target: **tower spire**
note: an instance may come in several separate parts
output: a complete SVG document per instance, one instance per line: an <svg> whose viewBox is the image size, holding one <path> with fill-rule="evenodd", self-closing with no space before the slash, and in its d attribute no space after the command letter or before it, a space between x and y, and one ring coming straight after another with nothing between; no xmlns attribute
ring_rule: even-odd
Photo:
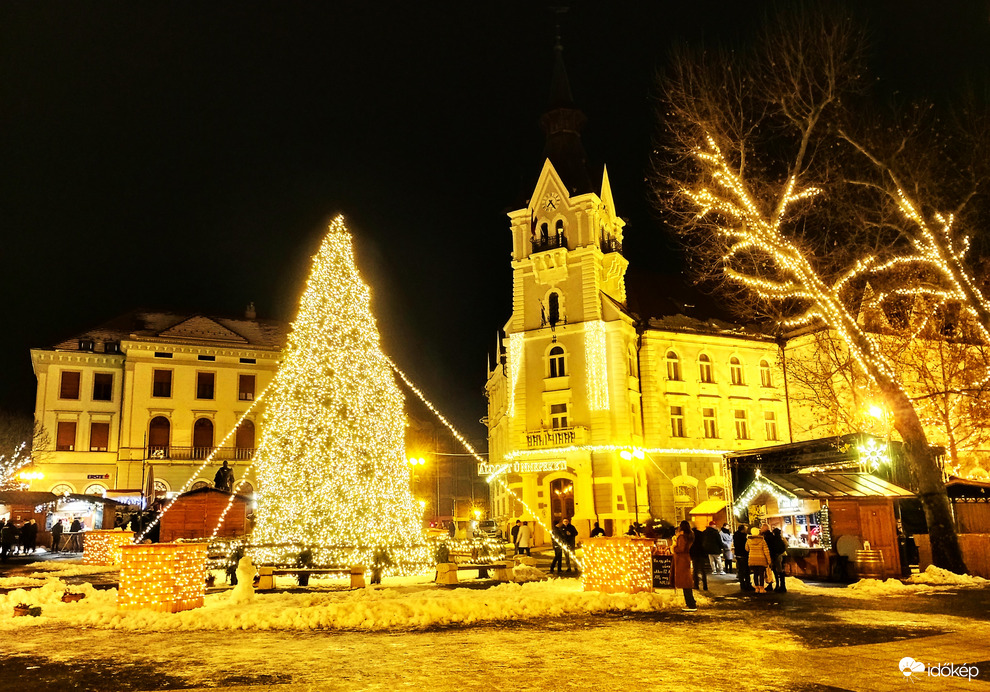
<svg viewBox="0 0 990 692"><path fill-rule="evenodd" d="M548 109L541 118L540 123L545 135L544 159L549 159L572 195L593 191L587 167L587 157L581 138L581 131L586 121L584 114L575 105L563 58L563 46L559 19L567 11L567 7L554 7L556 17L555 28L554 61Z"/></svg>

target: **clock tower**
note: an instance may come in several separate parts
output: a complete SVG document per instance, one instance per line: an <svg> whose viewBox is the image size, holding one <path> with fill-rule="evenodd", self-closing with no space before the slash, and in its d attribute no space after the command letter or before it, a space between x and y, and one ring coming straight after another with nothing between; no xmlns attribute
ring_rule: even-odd
<svg viewBox="0 0 990 692"><path fill-rule="evenodd" d="M549 108L540 120L546 139L542 169L526 205L508 214L512 251L512 312L499 341L499 358L487 381L490 470L500 469L500 483L492 483L493 515L504 520L525 519L535 522L537 536L547 543L545 532L562 518L571 517L583 537L597 520L615 531L629 524L641 504L641 522L649 518L645 487L638 484L636 465L622 458L621 452L642 445L642 432L635 321L626 308L625 275L628 263L622 253L624 221L617 215L606 169L593 186L580 133L586 118L573 102L558 38ZM509 485L522 502L501 491L501 481Z"/></svg>

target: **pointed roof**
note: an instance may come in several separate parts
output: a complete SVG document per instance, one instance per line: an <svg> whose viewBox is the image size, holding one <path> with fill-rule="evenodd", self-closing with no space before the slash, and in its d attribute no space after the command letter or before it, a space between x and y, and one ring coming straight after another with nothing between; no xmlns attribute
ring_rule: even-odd
<svg viewBox="0 0 990 692"><path fill-rule="evenodd" d="M543 155L545 159L549 159L565 183L571 195L594 192L587 166L587 156L581 138L581 131L586 121L583 112L574 105L573 98L563 59L563 48L558 31L554 48L554 63L550 97L548 108L539 121L546 137Z"/></svg>

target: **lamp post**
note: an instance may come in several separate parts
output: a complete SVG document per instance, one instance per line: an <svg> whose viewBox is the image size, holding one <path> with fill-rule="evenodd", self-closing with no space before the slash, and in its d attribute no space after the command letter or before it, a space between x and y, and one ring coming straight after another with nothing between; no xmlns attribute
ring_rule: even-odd
<svg viewBox="0 0 990 692"><path fill-rule="evenodd" d="M630 448L632 449L620 451L620 457L625 460L629 461L633 461L634 487L635 523L638 531L639 520L638 501L638 482L639 482L637 462L632 460L641 460L645 458L645 453L643 449L639 448Z"/></svg>

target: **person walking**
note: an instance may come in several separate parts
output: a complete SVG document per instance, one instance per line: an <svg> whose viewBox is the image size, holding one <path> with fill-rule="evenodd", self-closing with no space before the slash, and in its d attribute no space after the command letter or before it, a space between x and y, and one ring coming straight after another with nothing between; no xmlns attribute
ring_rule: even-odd
<svg viewBox="0 0 990 692"><path fill-rule="evenodd" d="M752 591L753 587L750 580L748 553L746 549L746 545L748 536L748 526L745 524L740 524L733 536L733 545L735 556L737 575L738 580L742 591Z"/></svg>
<svg viewBox="0 0 990 692"><path fill-rule="evenodd" d="M773 562L766 541L758 528L753 527L747 540L746 546L749 562L749 569L752 575L756 593L766 593L765 584L766 571Z"/></svg>
<svg viewBox="0 0 990 692"><path fill-rule="evenodd" d="M690 553L693 570L693 583L694 589L699 589L708 590L707 581L707 576L711 569L709 557L703 545L703 533L696 528L692 530L694 539L690 547Z"/></svg>
<svg viewBox="0 0 990 692"><path fill-rule="evenodd" d="M720 531L723 547L722 556L724 567L726 572L732 572L734 559L733 552L733 536L728 523L724 523Z"/></svg>
<svg viewBox="0 0 990 692"><path fill-rule="evenodd" d="M61 519L58 519L56 523L53 526L51 531L52 539L52 551L57 554L60 550L61 539L64 530L64 526Z"/></svg>
<svg viewBox="0 0 990 692"><path fill-rule="evenodd" d="M517 537L517 554L531 555L531 544L533 539L532 530L527 521L523 521Z"/></svg>
<svg viewBox="0 0 990 692"><path fill-rule="evenodd" d="M771 565L774 575L774 584L773 591L777 593L785 593L786 589L783 564L786 554L786 545L780 528L774 528L772 532L768 532L764 535L771 557Z"/></svg>
<svg viewBox="0 0 990 692"><path fill-rule="evenodd" d="M681 588L685 601L684 612L695 612L697 607L692 588L696 586L696 574L692 567L694 561L691 556L691 550L695 540L695 534L687 521L682 521L678 528L673 549L674 588Z"/></svg>
<svg viewBox="0 0 990 692"><path fill-rule="evenodd" d="M515 524L512 528L510 532L514 548L515 554L519 555L518 542L518 536L521 525L521 520L516 520Z"/></svg>
<svg viewBox="0 0 990 692"><path fill-rule="evenodd" d="M715 522L711 521L702 533L702 541L705 552L709 558L712 573L717 574L725 574L722 562L722 557L723 543Z"/></svg>
<svg viewBox="0 0 990 692"><path fill-rule="evenodd" d="M561 523L560 535L564 548L563 553L567 566L566 570L569 574L572 570L571 561L571 556L576 548L576 540L578 533L577 529L572 525L570 519L565 517Z"/></svg>

